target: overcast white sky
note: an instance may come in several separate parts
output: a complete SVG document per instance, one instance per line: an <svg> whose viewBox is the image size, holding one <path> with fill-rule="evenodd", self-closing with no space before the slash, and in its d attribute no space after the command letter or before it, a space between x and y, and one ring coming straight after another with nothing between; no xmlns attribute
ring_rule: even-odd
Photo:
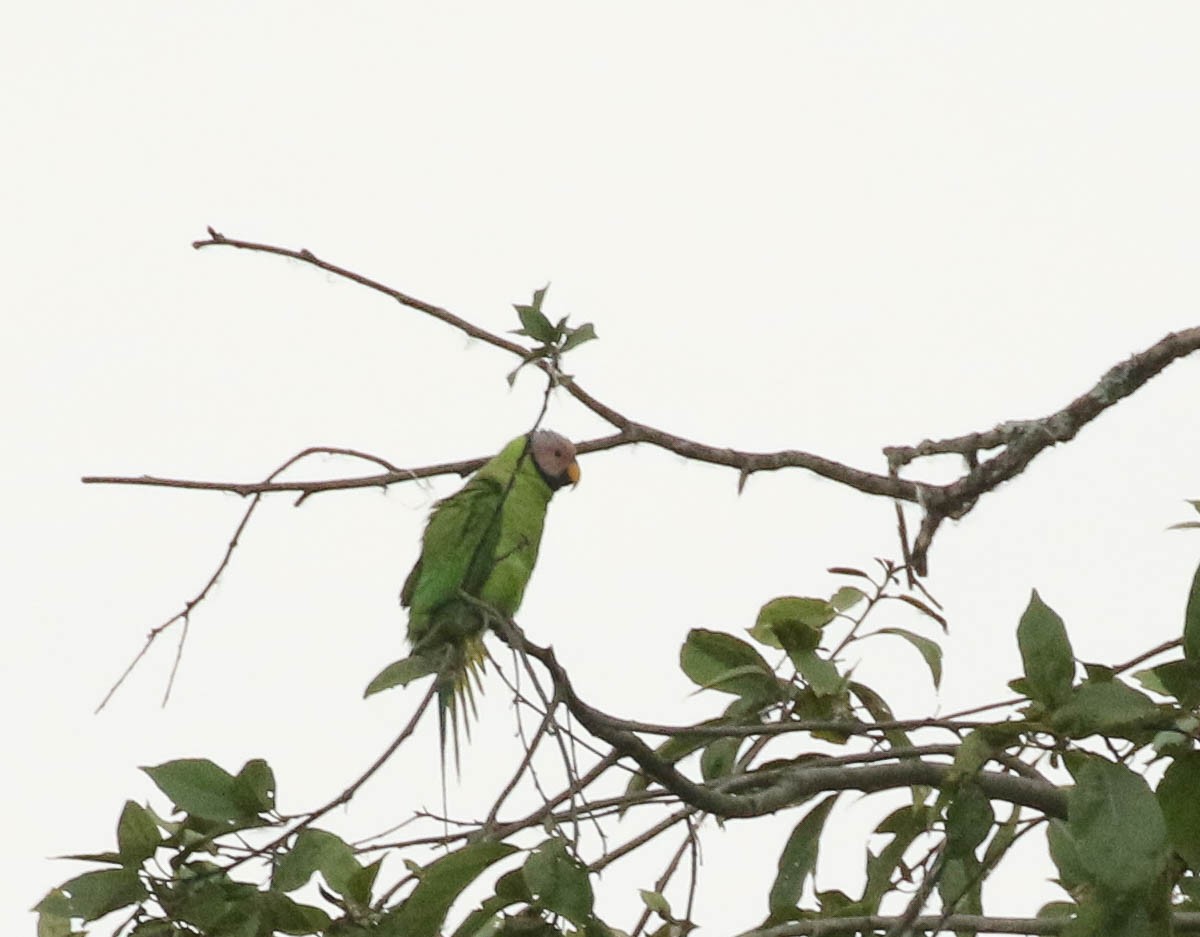
<svg viewBox="0 0 1200 937"><path fill-rule="evenodd" d="M533 421L541 388L532 372L507 391L508 357L360 288L279 258L188 247L209 223L228 235L306 248L498 330L515 327L511 305L550 280L549 311L596 323L601 340L574 354L573 371L591 392L637 419L719 446L804 449L882 471L880 448L1046 414L1089 387L1110 364L1199 319L1200 10L1194 3L688 3L26 4L9 12L0 50L5 278L3 584L6 839L0 931L30 932L29 906L76 867L43 856L109 848L122 800L153 795L136 766L202 754L233 768L256 755L275 764L286 811L322 803L377 754L413 703L401 693L361 702L365 681L404 650L396 591L414 557L427 506L455 481L268 504L211 601L196 614L172 705L158 708L174 645L159 646L104 715L90 713L152 626L174 613L210 574L244 505L231 495L80 486L84 473L126 473L253 481L308 444L352 446L409 466L491 452ZM838 585L823 569L896 553L892 506L795 472L753 478L738 498L734 474L643 447L586 457L583 485L553 503L543 555L520 618L533 637L553 644L589 700L619 713L668 722L711 712L724 701L693 696L675 661L690 627L740 630L772 595L827 593ZM939 535L928 582L952 621L943 691L935 697L915 654L891 644L858 666L907 717L998 699L1019 668L1013 628L1033 586L1065 617L1081 658L1114 662L1177 634L1200 540L1164 530L1199 493L1196 360L1183 361ZM799 814L709 833L699 918L714 935L759 921L777 851ZM365 833L436 801L435 742L426 734L338 824ZM1027 913L1058 894L1037 862L990 891L992 912ZM660 867L636 864L601 881L602 909L623 928ZM554 401L548 424L580 439L606 428L565 397ZM451 804L473 814L493 760L479 747ZM856 887L869 800L843 865L822 871L821 887ZM512 732L502 688L488 697L497 739ZM328 461L310 467L316 477L356 474L359 465Z"/></svg>

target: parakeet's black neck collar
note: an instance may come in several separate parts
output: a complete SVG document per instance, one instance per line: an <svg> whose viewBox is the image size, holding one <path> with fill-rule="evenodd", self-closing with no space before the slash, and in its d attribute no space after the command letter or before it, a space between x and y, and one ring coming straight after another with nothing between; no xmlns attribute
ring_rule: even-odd
<svg viewBox="0 0 1200 937"><path fill-rule="evenodd" d="M536 459L533 459L531 454L530 458L537 472L553 493L571 482L565 472L557 477L553 477L546 474L537 463Z"/></svg>

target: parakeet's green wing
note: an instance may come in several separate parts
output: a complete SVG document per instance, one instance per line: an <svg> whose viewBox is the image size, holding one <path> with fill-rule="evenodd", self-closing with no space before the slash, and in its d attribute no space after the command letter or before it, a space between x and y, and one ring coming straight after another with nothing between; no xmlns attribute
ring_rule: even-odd
<svg viewBox="0 0 1200 937"><path fill-rule="evenodd" d="M401 593L401 604L410 607L408 637L415 648L420 648L431 636L430 632L437 623L437 611L449 604L460 602L460 590L470 595L477 595L490 568L500 528L504 494L502 485L494 478L476 475L460 491L438 503L432 512L425 532L421 557L408 576ZM436 636L440 640L453 640L454 635Z"/></svg>

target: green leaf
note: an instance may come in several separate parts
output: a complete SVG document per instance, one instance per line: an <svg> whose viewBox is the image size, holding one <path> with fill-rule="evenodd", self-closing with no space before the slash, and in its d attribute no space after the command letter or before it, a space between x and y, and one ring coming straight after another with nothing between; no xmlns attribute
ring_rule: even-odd
<svg viewBox="0 0 1200 937"><path fill-rule="evenodd" d="M521 869L514 869L501 875L496 881L493 896L486 899L462 921L454 933L452 937L475 937L475 935L491 935L495 932L491 925L496 920L499 912L515 904L530 904L534 899L527 886Z"/></svg>
<svg viewBox="0 0 1200 937"><path fill-rule="evenodd" d="M348 899L356 902L363 907L370 904L374 885L383 861L382 857L373 863L354 872L347 880L345 895Z"/></svg>
<svg viewBox="0 0 1200 937"><path fill-rule="evenodd" d="M149 813L142 807L130 799L125 805L118 823L117 834L119 852L124 866L137 867L154 854L162 840L159 828Z"/></svg>
<svg viewBox="0 0 1200 937"><path fill-rule="evenodd" d="M433 862L422 871L417 886L405 901L386 917L380 932L408 937L435 937L440 931L451 906L461 893L491 865L518 850L510 844L491 841L480 841L468 845Z"/></svg>
<svg viewBox="0 0 1200 937"><path fill-rule="evenodd" d="M170 798L177 808L193 816L218 821L243 819L255 815L243 806L235 792L235 781L232 775L208 759L181 759L156 766L143 768L162 792Z"/></svg>
<svg viewBox="0 0 1200 937"><path fill-rule="evenodd" d="M272 769L264 759L252 759L244 765L235 778L233 792L235 797L248 813L256 815L273 810L275 805L275 779Z"/></svg>
<svg viewBox="0 0 1200 937"><path fill-rule="evenodd" d="M71 907L69 897L59 888L54 888L31 910L38 912L37 937L67 937L71 932Z"/></svg>
<svg viewBox="0 0 1200 937"><path fill-rule="evenodd" d="M720 737L711 742L704 748L700 764L702 776L706 782L730 775L736 764L738 750L745 739L736 737Z"/></svg>
<svg viewBox="0 0 1200 937"><path fill-rule="evenodd" d="M769 894L769 911L772 920L780 920L794 912L801 898L805 882L815 872L821 835L828 816L839 795L833 793L811 809L797 824L790 835L781 853L777 866L777 873Z"/></svg>
<svg viewBox="0 0 1200 937"><path fill-rule="evenodd" d="M565 841L558 837L552 837L536 847L525 862L523 870L526 883L541 907L562 916L578 926L586 924L592 913L594 897L587 869L567 851Z"/></svg>
<svg viewBox="0 0 1200 937"><path fill-rule="evenodd" d="M995 751L995 745L982 729L971 730L959 745L954 757L954 776L958 778L965 778L973 776L990 760Z"/></svg>
<svg viewBox="0 0 1200 937"><path fill-rule="evenodd" d="M1075 661L1062 619L1042 601L1035 589L1017 629L1018 642L1032 697L1050 708L1056 707L1069 696L1075 672Z"/></svg>
<svg viewBox="0 0 1200 937"><path fill-rule="evenodd" d="M928 617L932 619L942 628L943 632L948 634L948 623L945 617L937 612L927 604L914 596L908 595L899 595L895 596L889 596L919 610Z"/></svg>
<svg viewBox="0 0 1200 937"><path fill-rule="evenodd" d="M1163 814L1170 839L1175 849L1193 871L1200 870L1200 768L1200 754L1189 753L1177 757L1167 769L1158 787L1157 798Z"/></svg>
<svg viewBox="0 0 1200 937"><path fill-rule="evenodd" d="M1174 697L1183 708L1191 709L1200 704L1200 661L1190 660L1177 660L1161 664L1149 670L1139 672L1134 674L1149 690Z"/></svg>
<svg viewBox="0 0 1200 937"><path fill-rule="evenodd" d="M438 671L438 663L423 655L415 654L389 664L372 679L364 692L364 697L368 697L384 690L399 686L404 686L413 681Z"/></svg>
<svg viewBox="0 0 1200 937"><path fill-rule="evenodd" d="M837 609L824 599L806 597L782 596L771 600L761 607L754 626L749 631L752 637L760 642L776 648L784 648L782 630L789 629L814 629L818 631L836 617ZM819 635L809 646L814 648L819 641Z"/></svg>
<svg viewBox="0 0 1200 937"><path fill-rule="evenodd" d="M1050 855L1058 871L1060 881L1064 889L1072 893L1089 880L1089 874L1080 858L1078 846L1066 822L1056 819L1051 819L1047 829L1047 839Z"/></svg>
<svg viewBox="0 0 1200 937"><path fill-rule="evenodd" d="M998 826L994 835L986 848L982 861L983 866L987 869L993 869L1016 840L1017 828L1021 811L1019 806L1014 805L1011 810L1008 819Z"/></svg>
<svg viewBox="0 0 1200 937"><path fill-rule="evenodd" d="M1122 894L1143 892L1151 886L1162 872L1168 856L1166 827L1159 803L1142 778L1126 767L1097 757L1089 757L1077 772L1077 782L1068 795L1068 827L1078 850L1078 858L1090 881L1105 889Z"/></svg>
<svg viewBox="0 0 1200 937"><path fill-rule="evenodd" d="M526 335L539 342L550 344L557 340L558 334L554 327L540 309L548 286L534 292L532 305L515 305L522 327L519 333Z"/></svg>
<svg viewBox="0 0 1200 937"><path fill-rule="evenodd" d="M838 589L829 600L829 605L838 611L843 612L865 600L867 596L864 592L854 587L845 586Z"/></svg>
<svg viewBox="0 0 1200 937"><path fill-rule="evenodd" d="M255 937L264 911L263 893L250 884L232 881L211 862L189 863L180 869L181 887L176 888L168 903L172 919L191 924L209 937Z"/></svg>
<svg viewBox="0 0 1200 937"><path fill-rule="evenodd" d="M767 662L747 643L729 634L702 629L692 629L680 651L680 665L685 674L702 688L708 688L741 696L775 700L780 696L777 679Z"/></svg>
<svg viewBox="0 0 1200 937"><path fill-rule="evenodd" d="M643 902L648 909L657 914L664 919L669 921L673 919L669 903L665 897L661 892L640 889L639 892Z"/></svg>
<svg viewBox="0 0 1200 937"><path fill-rule="evenodd" d="M981 892L983 872L980 863L972 852L948 857L943 866L937 884L939 894L942 900L943 909L965 914L982 914Z"/></svg>
<svg viewBox="0 0 1200 937"><path fill-rule="evenodd" d="M915 805L895 811L878 826L876 831L880 833L892 833L892 838L877 856L868 850L866 866L867 880L862 897L858 903L867 914L877 914L880 900L892 890L893 875L902 862L904 855L915 839L927 830L928 809L921 805Z"/></svg>
<svg viewBox="0 0 1200 937"><path fill-rule="evenodd" d="M874 690L864 684L852 681L848 685L848 689L865 709L875 722L890 722L895 720L893 712L884 699ZM909 747L912 743L907 733L899 729L889 729L884 732L885 737L893 747Z"/></svg>
<svg viewBox="0 0 1200 937"><path fill-rule="evenodd" d="M291 935L305 935L325 931L331 924L330 916L321 908L296 902L288 896L277 891L260 892L264 910L271 925L271 933L280 932Z"/></svg>
<svg viewBox="0 0 1200 937"><path fill-rule="evenodd" d="M1053 713L1052 723L1056 730L1075 738L1080 738L1099 733L1109 735L1145 729L1164 721L1164 715L1148 696L1119 681L1095 683L1083 683L1072 692L1068 701Z"/></svg>
<svg viewBox="0 0 1200 937"><path fill-rule="evenodd" d="M113 911L139 902L146 898L147 894L134 869L114 869L89 872L72 879L62 885L59 890L69 897L70 917L79 917L86 921L95 920ZM49 895L43 904L50 899Z"/></svg>
<svg viewBox="0 0 1200 937"><path fill-rule="evenodd" d="M351 897L351 883L362 870L352 848L340 838L325 830L309 828L299 833L292 848L278 860L272 876L272 888L284 892L291 892L305 885L314 873L319 871L331 889L344 897Z"/></svg>
<svg viewBox="0 0 1200 937"><path fill-rule="evenodd" d="M818 697L827 696L838 696L845 692L848 682L838 671L835 665L815 650L788 650L789 656L804 682Z"/></svg>
<svg viewBox="0 0 1200 937"><path fill-rule="evenodd" d="M1200 660L1200 567L1198 567L1194 575L1186 606L1183 636L1183 648L1185 659L1192 661Z"/></svg>
<svg viewBox="0 0 1200 937"><path fill-rule="evenodd" d="M902 638L911 644L921 655L930 671L935 689L939 688L942 675L942 649L938 644L929 639L902 628L888 627L877 630L874 634L889 634Z"/></svg>
<svg viewBox="0 0 1200 937"><path fill-rule="evenodd" d="M560 353L564 354L584 343L598 338L592 323L585 323L577 328L566 330L566 337L560 348Z"/></svg>
<svg viewBox="0 0 1200 937"><path fill-rule="evenodd" d="M144 919L129 932L129 937L176 937L180 933L170 921L162 919Z"/></svg>
<svg viewBox="0 0 1200 937"><path fill-rule="evenodd" d="M947 854L956 857L974 856L974 851L989 836L996 817L989 800L976 783L968 781L959 786L946 809L945 824L947 837L946 844Z"/></svg>

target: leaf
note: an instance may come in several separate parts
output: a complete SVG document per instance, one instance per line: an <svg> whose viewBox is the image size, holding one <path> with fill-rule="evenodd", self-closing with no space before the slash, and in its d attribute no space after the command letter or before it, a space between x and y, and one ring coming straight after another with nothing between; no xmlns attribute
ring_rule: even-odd
<svg viewBox="0 0 1200 937"><path fill-rule="evenodd" d="M1075 661L1062 619L1042 601L1035 589L1017 629L1018 642L1032 698L1052 709L1066 700L1070 693L1075 671Z"/></svg>
<svg viewBox="0 0 1200 937"><path fill-rule="evenodd" d="M700 764L702 777L708 782L730 774L736 765L738 750L745 739L736 737L721 737L709 743L704 749Z"/></svg>
<svg viewBox="0 0 1200 937"><path fill-rule="evenodd" d="M372 679L364 692L364 698L397 686L405 686L411 682L438 671L438 664L424 655L415 654L389 664Z"/></svg>
<svg viewBox="0 0 1200 937"><path fill-rule="evenodd" d="M1050 855L1058 871L1060 883L1067 892L1073 893L1088 880L1088 874L1080 858L1078 846L1066 822L1056 819L1050 819L1047 831L1047 839Z"/></svg>
<svg viewBox="0 0 1200 937"><path fill-rule="evenodd" d="M265 912L271 924L271 933L278 932L293 935L304 935L324 931L331 925L331 919L325 911L317 907L298 903L283 893L276 891L261 892L261 901Z"/></svg>
<svg viewBox="0 0 1200 937"><path fill-rule="evenodd" d="M1200 704L1200 660L1178 660L1161 664L1149 670L1139 672L1134 674L1149 690L1174 697L1185 709L1191 709Z"/></svg>
<svg viewBox="0 0 1200 937"><path fill-rule="evenodd" d="M558 334L554 327L542 312L541 307L544 296L548 286L534 292L532 305L514 305L521 323L522 327L518 334L524 334L541 343L550 344L557 340Z"/></svg>
<svg viewBox="0 0 1200 937"><path fill-rule="evenodd" d="M264 759L251 759L242 768L234 780L233 794L247 812L257 815L275 809L275 779L272 769Z"/></svg>
<svg viewBox="0 0 1200 937"><path fill-rule="evenodd" d="M947 806L945 819L947 855L962 858L968 856L974 857L974 851L989 835L995 820L995 814L988 798L976 783L969 781L960 785Z"/></svg>
<svg viewBox="0 0 1200 937"><path fill-rule="evenodd" d="M79 917L86 921L95 920L115 910L137 903L146 898L147 894L134 869L114 869L89 872L72 879L62 885L59 890L69 897L70 917Z"/></svg>
<svg viewBox="0 0 1200 937"><path fill-rule="evenodd" d="M690 679L702 688L709 688L742 696L749 696L773 701L780 697L777 680L773 671L760 654L747 643L729 634L702 629L691 629L680 653L680 667Z"/></svg>
<svg viewBox="0 0 1200 937"><path fill-rule="evenodd" d="M669 921L673 919L669 903L665 897L661 892L639 889L639 893L645 906L650 910L664 919Z"/></svg>
<svg viewBox="0 0 1200 937"><path fill-rule="evenodd" d="M937 882L938 892L942 900L943 909L951 910L958 913L978 915L982 913L981 892L983 874L979 860L971 852L947 858Z"/></svg>
<svg viewBox="0 0 1200 937"><path fill-rule="evenodd" d="M902 628L889 627L880 629L874 634L889 634L902 638L910 643L921 655L930 671L934 687L939 689L942 675L942 649L938 644L929 639Z"/></svg>
<svg viewBox="0 0 1200 937"><path fill-rule="evenodd" d="M143 807L129 799L124 807L118 823L117 833L118 847L122 863L127 866L136 867L154 854L162 840L159 828L149 813Z"/></svg>
<svg viewBox="0 0 1200 937"><path fill-rule="evenodd" d="M231 881L213 862L189 863L180 869L182 887L176 888L169 902L171 919L191 924L202 933L216 937L255 937L265 909L264 895L251 884Z"/></svg>
<svg viewBox="0 0 1200 937"><path fill-rule="evenodd" d="M1183 636L1183 648L1185 660L1193 661L1200 660L1200 565L1194 575L1186 606Z"/></svg>
<svg viewBox="0 0 1200 937"><path fill-rule="evenodd" d="M1157 799L1163 814L1170 839L1175 849L1193 871L1200 870L1200 797L1196 796L1200 789L1200 753L1187 753L1176 758L1168 768L1158 786Z"/></svg>
<svg viewBox="0 0 1200 937"><path fill-rule="evenodd" d="M862 570L851 567L835 566L827 569L827 572L834 575L842 575L856 577L866 579L870 581L871 577Z"/></svg>
<svg viewBox="0 0 1200 937"><path fill-rule="evenodd" d="M566 330L566 337L560 348L560 353L564 354L584 343L598 338L592 323L585 323L577 328Z"/></svg>
<svg viewBox="0 0 1200 937"><path fill-rule="evenodd" d="M1083 683L1072 692L1068 701L1054 712L1052 723L1056 730L1075 738L1080 738L1095 734L1111 735L1146 729L1164 721L1164 715L1148 696L1119 681L1095 683Z"/></svg>
<svg viewBox="0 0 1200 937"><path fill-rule="evenodd" d="M915 805L895 811L876 828L877 833L892 833L892 840L875 856L868 849L866 866L867 880L862 897L858 903L869 914L877 913L880 902L892 889L892 875L901 864L905 853L917 837L926 831L928 810L922 805Z"/></svg>
<svg viewBox="0 0 1200 937"><path fill-rule="evenodd" d="M761 642L777 648L783 648L781 629L796 628L820 630L836 617L837 611L827 600L817 598L790 596L783 596L770 600L761 607L754 626L749 631L752 637ZM815 647L819 637L810 646Z"/></svg>
<svg viewBox="0 0 1200 937"><path fill-rule="evenodd" d="M777 874L770 890L768 902L771 920L779 920L794 912L802 896L804 885L808 878L815 873L821 834L829 814L839 795L833 793L815 806L797 823L784 846L777 864Z"/></svg>
<svg viewBox="0 0 1200 937"><path fill-rule="evenodd" d="M857 588L846 586L838 589L829 600L829 604L838 611L844 611L858 604L867 598L866 594Z"/></svg>
<svg viewBox="0 0 1200 937"><path fill-rule="evenodd" d="M181 759L152 767L142 767L143 771L149 775L159 789L170 798L177 808L193 816L220 821L243 819L255 815L241 804L234 790L234 777L208 759Z"/></svg>
<svg viewBox="0 0 1200 937"><path fill-rule="evenodd" d="M985 732L979 728L968 733L959 745L955 755L953 764L954 770L953 774L957 778L965 778L973 776L990 760L995 751L995 745Z"/></svg>
<svg viewBox="0 0 1200 937"><path fill-rule="evenodd" d="M163 919L144 919L129 932L129 937L176 937L180 933L171 922ZM37 937L44 937L40 933Z"/></svg>
<svg viewBox="0 0 1200 937"><path fill-rule="evenodd" d="M558 837L552 837L534 849L523 866L524 877L530 891L543 908L566 918L574 924L582 926L591 918L594 899L591 883L586 868L567 852L565 841Z"/></svg>
<svg viewBox="0 0 1200 937"><path fill-rule="evenodd" d="M491 935L493 930L485 930L501 911L515 904L528 904L534 900L527 886L521 869L514 869L501 875L496 881L493 896L486 899L462 921L454 933L452 937L474 937L481 934Z"/></svg>
<svg viewBox="0 0 1200 937"><path fill-rule="evenodd" d="M1168 857L1166 824L1159 803L1142 778L1126 767L1097 757L1089 757L1078 771L1076 785L1068 793L1068 827L1077 848L1079 861L1089 880L1104 889L1123 894L1143 892L1152 886L1164 868Z"/></svg>
<svg viewBox="0 0 1200 937"><path fill-rule="evenodd" d="M382 857L369 865L361 868L351 874L346 883L345 897L363 906L370 904L373 887L383 862Z"/></svg>
<svg viewBox="0 0 1200 937"><path fill-rule="evenodd" d="M924 602L913 596L901 594L893 597L917 609L930 618L937 622L944 632L948 634L948 624L947 619Z"/></svg>
<svg viewBox="0 0 1200 937"><path fill-rule="evenodd" d="M998 826L994 835L986 848L982 861L984 868L989 870L995 867L1016 840L1017 828L1021 811L1019 806L1014 805L1011 810L1008 819Z"/></svg>
<svg viewBox="0 0 1200 937"><path fill-rule="evenodd" d="M838 671L834 664L814 650L801 650L793 651L789 649L789 656L805 683L818 697L842 695L845 691L848 681Z"/></svg>
<svg viewBox="0 0 1200 937"><path fill-rule="evenodd" d="M895 720L893 712L884 699L874 690L864 684L852 681L848 685L849 690L866 710L874 722L890 722ZM889 729L884 731L885 737L893 747L909 747L912 743L907 733L899 729Z"/></svg>
<svg viewBox="0 0 1200 937"><path fill-rule="evenodd" d="M307 828L299 833L292 848L278 860L272 876L272 888L284 892L291 892L305 885L314 873L319 871L331 889L345 897L350 897L351 883L362 868L355 856L353 849L339 837L325 830Z"/></svg>
<svg viewBox="0 0 1200 937"><path fill-rule="evenodd" d="M463 891L491 865L517 851L517 847L510 844L491 841L478 841L436 860L424 869L416 887L405 901L385 917L380 933L399 935L406 937L434 937L438 934L453 903Z"/></svg>
<svg viewBox="0 0 1200 937"><path fill-rule="evenodd" d="M37 937L67 937L72 931L70 919L71 915L70 900L60 888L54 888L31 910L38 912Z"/></svg>

